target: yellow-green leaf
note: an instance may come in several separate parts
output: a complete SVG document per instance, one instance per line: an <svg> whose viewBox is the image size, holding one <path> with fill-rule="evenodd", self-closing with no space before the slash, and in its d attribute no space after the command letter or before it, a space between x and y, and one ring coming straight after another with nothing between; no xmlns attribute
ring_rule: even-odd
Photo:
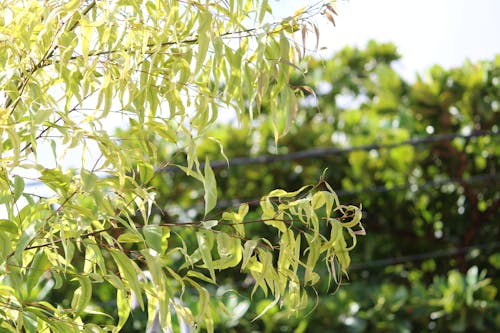
<svg viewBox="0 0 500 333"><path fill-rule="evenodd" d="M156 225L147 225L143 227L143 232L146 243L147 247L148 246L157 252L160 253L162 249L162 229L160 226Z"/></svg>
<svg viewBox="0 0 500 333"><path fill-rule="evenodd" d="M138 275L140 271L136 264L122 252L116 249L111 249L110 253L117 265L121 275L124 280L128 282L129 286L136 295L140 306L143 311L144 309L144 304L142 296L142 289L138 279Z"/></svg>
<svg viewBox="0 0 500 333"><path fill-rule="evenodd" d="M201 231L196 234L198 244L198 248L200 252L203 261L206 267L209 271L211 279L215 282L216 280L212 256L211 252L213 244L213 234L209 232Z"/></svg>
<svg viewBox="0 0 500 333"><path fill-rule="evenodd" d="M80 283L80 287L76 289L73 295L71 306L75 313L79 314L83 312L89 303L91 299L92 293L92 287L90 279L88 276L77 276L76 279Z"/></svg>
<svg viewBox="0 0 500 333"><path fill-rule="evenodd" d="M211 167L208 156L205 161L204 172L204 177L203 182L205 194L204 193L205 207L205 215L211 211L215 207L217 200L217 192L216 181L215 176Z"/></svg>

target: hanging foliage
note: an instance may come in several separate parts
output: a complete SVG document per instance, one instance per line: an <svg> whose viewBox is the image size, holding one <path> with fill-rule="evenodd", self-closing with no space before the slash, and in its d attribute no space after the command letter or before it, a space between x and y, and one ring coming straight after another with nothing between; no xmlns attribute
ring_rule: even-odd
<svg viewBox="0 0 500 333"><path fill-rule="evenodd" d="M248 206L243 205L236 211L213 213L217 202L217 182L207 157L197 155L197 145L222 114L233 113L240 122L259 111L264 97L270 101L275 141L291 127L298 106L295 88L289 82L292 71L300 69L299 58L305 54L306 33L320 34L313 17L322 13L332 24L335 13L331 2L318 2L282 20L272 21L268 1L233 0L227 1L69 1L5 1L0 4L0 132L2 139L0 150L0 330L16 332L118 332L125 324L135 303L148 314L148 327L173 328L179 321L213 330L207 283L217 284L217 272L235 267L253 277L255 293L259 289L288 311L302 310L308 297L305 288L318 284L317 268L325 264L332 278L337 278L349 268L349 252L356 244L356 235L363 234L360 208L341 205L332 189L324 182L291 193L279 189L261 197L261 220L247 219ZM205 194L204 220L185 223L167 223L150 218L155 205L155 189L150 183L164 168L174 166L198 180ZM148 137L153 133L176 149L176 162L159 160L157 148ZM109 314L99 310L101 286L112 286L117 313ZM273 229L272 235L246 239L247 224L261 221ZM182 246L168 246L179 228L192 230L196 243L181 239ZM200 306L191 309L181 301L187 289L197 291ZM131 136L118 140L111 132L117 126L127 126ZM171 257L183 257L183 267L172 269ZM124 149L121 140L134 140L136 149ZM291 37L295 31L302 31L302 44ZM32 181L40 182L34 189Z"/></svg>

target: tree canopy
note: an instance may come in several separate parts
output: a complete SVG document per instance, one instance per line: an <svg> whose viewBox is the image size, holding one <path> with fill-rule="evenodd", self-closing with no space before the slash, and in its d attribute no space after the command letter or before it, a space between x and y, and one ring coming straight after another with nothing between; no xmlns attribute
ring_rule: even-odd
<svg viewBox="0 0 500 333"><path fill-rule="evenodd" d="M259 195L259 214L248 217L248 204L222 212L214 210L218 201L217 181L208 155L199 151L199 144L209 137L210 130L223 114L233 113L241 124L252 122L265 101L275 146L283 134L290 130L298 109L298 96L309 89L290 81L304 54L307 35L319 35L315 17L321 15L331 23L336 12L329 0L297 10L292 16L274 21L268 1L75 1L5 1L0 4L0 37L1 145L0 202L4 215L0 221L0 327L7 332L37 332L118 331L126 324L134 303L148 315L147 327L173 328L184 322L213 332L214 326L210 285L217 285L219 272L237 268L249 277L253 292L269 296L272 301L261 313L277 304L291 314L308 306L308 288L314 288L322 279L339 281L350 265L350 252L356 245L356 236L364 233L359 206L341 204L332 188L321 175L309 186L303 184L292 190L273 189ZM197 219L170 220L156 214L159 185L155 184L172 166L196 181L204 196ZM117 136L110 132L117 123L127 124L127 137ZM254 224L266 225L266 233L247 235L247 230ZM30 190L31 181L41 182L44 192ZM211 138L218 146L219 157L224 157L224 145L216 138ZM198 304L186 305L184 298L194 293ZM111 302L114 312L104 312L106 302ZM291 36L300 30L300 43Z"/></svg>
<svg viewBox="0 0 500 333"><path fill-rule="evenodd" d="M450 69L434 66L413 81L404 80L394 68L400 57L394 45L371 42L364 48L347 47L328 59L303 58L318 36L317 18L333 22L335 11L330 2L321 2L297 10L292 16L276 20L267 1L232 1L205 2L181 1L5 1L1 3L0 104L0 329L8 332L137 331L190 326L220 332L262 331L269 332L343 331L354 332L420 331L489 332L500 326L498 294L500 259L498 252L500 231L497 219L499 203L498 146L500 61L498 57ZM370 234L357 243L357 236L364 233L360 217Z"/></svg>
<svg viewBox="0 0 500 333"><path fill-rule="evenodd" d="M249 214L258 209L259 193L276 187L290 190L324 175L341 200L363 205L364 221L368 234L351 254L350 281L333 295L325 288L317 288L319 299L309 298L310 316L286 317L275 307L254 322L250 320L270 302L260 297L248 305L251 290L236 272L222 280L227 289L236 289L240 293L226 297L225 302L240 310L233 313L242 317L238 323L225 321L223 310L218 313L217 332L251 331L256 328L265 332L318 332L336 330L343 332L404 332L413 331L494 332L500 323L498 293L500 258L498 253L500 230L497 220L500 200L498 191L499 143L499 107L500 58L475 62L466 61L462 66L448 69L433 65L425 74L410 81L403 79L394 68L400 58L395 45L371 41L363 48L347 47L328 59L309 59L306 73L292 76L292 84L311 88L299 101L300 107L295 117L296 127L292 127L278 147L274 147L273 128L267 120L272 116L266 104L256 122L260 125L250 138L251 125L236 128L230 124L217 126L210 130L210 135L220 140L230 161L229 167L223 159L212 164L218 180L219 211L245 201L249 204ZM157 180L159 206L175 219L191 212L194 198L201 206L203 193L194 189L194 182L171 170ZM219 153L218 143L206 139L199 147L199 154L208 154L213 161ZM247 233L262 234L264 227L256 223ZM175 197L178 207L171 206Z"/></svg>

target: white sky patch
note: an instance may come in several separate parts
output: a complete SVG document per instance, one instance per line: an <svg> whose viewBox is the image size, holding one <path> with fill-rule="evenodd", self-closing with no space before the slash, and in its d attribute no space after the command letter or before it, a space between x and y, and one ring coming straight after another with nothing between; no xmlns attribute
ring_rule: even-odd
<svg viewBox="0 0 500 333"><path fill-rule="evenodd" d="M339 16L335 17L336 28L324 20L319 19L321 39L320 46L327 48L320 53L322 57L329 58L335 52L348 45L352 45L363 48L370 39L382 42L394 42L403 57L396 67L406 80L414 80L416 71L421 74L432 65L438 64L446 68L459 66L467 59L474 61L491 59L495 54L500 53L500 41L498 35L500 28L500 0L478 0L474 1L458 0L353 0L336 2ZM276 16L278 12L290 12L291 1L274 1L270 3Z"/></svg>

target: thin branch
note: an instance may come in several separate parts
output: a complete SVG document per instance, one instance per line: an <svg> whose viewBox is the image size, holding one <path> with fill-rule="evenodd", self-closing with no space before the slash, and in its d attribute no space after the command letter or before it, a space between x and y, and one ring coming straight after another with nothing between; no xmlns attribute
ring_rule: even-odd
<svg viewBox="0 0 500 333"><path fill-rule="evenodd" d="M287 28L283 23L288 19L293 19L297 21L304 21L309 19L317 13L308 13L318 4L313 4L302 13L300 17L292 18L286 18L282 20L271 23L267 32L268 35L275 35L287 29ZM179 41L167 41L159 43L149 43L146 45L147 49L144 53L146 55L156 54L158 52L152 50L156 48L161 48L178 45L192 45L198 43L198 36L194 37L189 37ZM255 37L257 32L265 30L263 26L233 31L229 31L222 33L217 36L223 39L230 39L235 38L240 39L244 38ZM129 53L135 52L138 50L128 47L123 49L101 50L88 51L87 57L93 57L106 56L122 52ZM49 57L35 66L39 68L59 63L57 59L50 61ZM69 58L69 60L74 60L82 58L84 55L74 55ZM83 13L86 14L88 10Z"/></svg>
<svg viewBox="0 0 500 333"><path fill-rule="evenodd" d="M286 154L276 155L262 155L254 157L239 157L230 159L229 164L231 166L254 164L266 164L276 162L306 159L329 156L359 151L364 151L388 149L393 149L404 145L414 146L445 141L450 141L454 139L461 138L465 139L469 138L489 136L493 137L498 136L500 132L479 131L468 134L458 134L460 133L428 136L427 137L415 138L391 144L376 144L362 145L344 148L340 147L330 147L310 149ZM227 168L228 164L226 160L212 161L209 165L214 169ZM172 171L178 169L173 167L163 171ZM200 167L205 166L201 162Z"/></svg>
<svg viewBox="0 0 500 333"><path fill-rule="evenodd" d="M51 125L47 125L35 138L35 141L39 139L52 128L56 125L56 123L62 120L62 116L61 116L55 120ZM85 96L84 97L81 102L78 102L73 108L68 111L68 114L77 110L78 110L78 106L80 106L83 101L84 101L94 93L93 91ZM20 151L21 153L28 149L32 146L32 142L30 140Z"/></svg>
<svg viewBox="0 0 500 333"><path fill-rule="evenodd" d="M18 83L17 88L19 95L14 102L8 95L5 102L4 108L7 109L11 108L10 115L12 115L17 105L21 99L22 94L30 79L36 71L44 67L46 62L52 57L59 46L57 44L53 46L54 40L46 51L44 55L37 64L28 70L28 74L22 73L20 78L21 82ZM82 15L86 15L96 4L96 0L94 0L82 11ZM79 22L78 20L71 25L68 31L71 31L75 29ZM72 16L68 19L71 20Z"/></svg>
<svg viewBox="0 0 500 333"><path fill-rule="evenodd" d="M420 253L392 258L380 259L366 262L358 263L352 263L349 270L360 270L378 267L384 267L394 265L401 264L423 260L433 258L454 256L454 255L466 253L470 250L477 249L488 249L492 250L500 247L500 242L494 242L492 243L482 244L460 247L444 249L436 251Z"/></svg>
<svg viewBox="0 0 500 333"><path fill-rule="evenodd" d="M263 223L271 221L279 221L284 223L288 225L288 226L292 226L293 222L300 222L300 219L280 219L274 217L266 219L259 219L247 221L244 221L240 223L220 223L217 225L224 226L233 226L238 224L242 224ZM127 229L126 227L116 226L110 226L110 227L97 230L79 235L80 236L69 237L64 240L71 240L75 241L97 235L105 232L122 231ZM203 223L204 221L190 221L192 222L174 223L161 223L156 226L163 227L187 227L204 228ZM29 250L41 248L46 247L63 242L63 239L57 239L53 241L27 247L23 250ZM139 229L143 229L146 225L135 225L135 228ZM347 215L337 218L340 219L345 219L353 216ZM223 232L219 230L210 229L206 229L215 232ZM57 210L52 214L52 215L56 214ZM304 232L302 229L297 231ZM59 210L63 205L57 209ZM235 235L228 235L231 236L237 236ZM323 217L322 220L326 220Z"/></svg>

